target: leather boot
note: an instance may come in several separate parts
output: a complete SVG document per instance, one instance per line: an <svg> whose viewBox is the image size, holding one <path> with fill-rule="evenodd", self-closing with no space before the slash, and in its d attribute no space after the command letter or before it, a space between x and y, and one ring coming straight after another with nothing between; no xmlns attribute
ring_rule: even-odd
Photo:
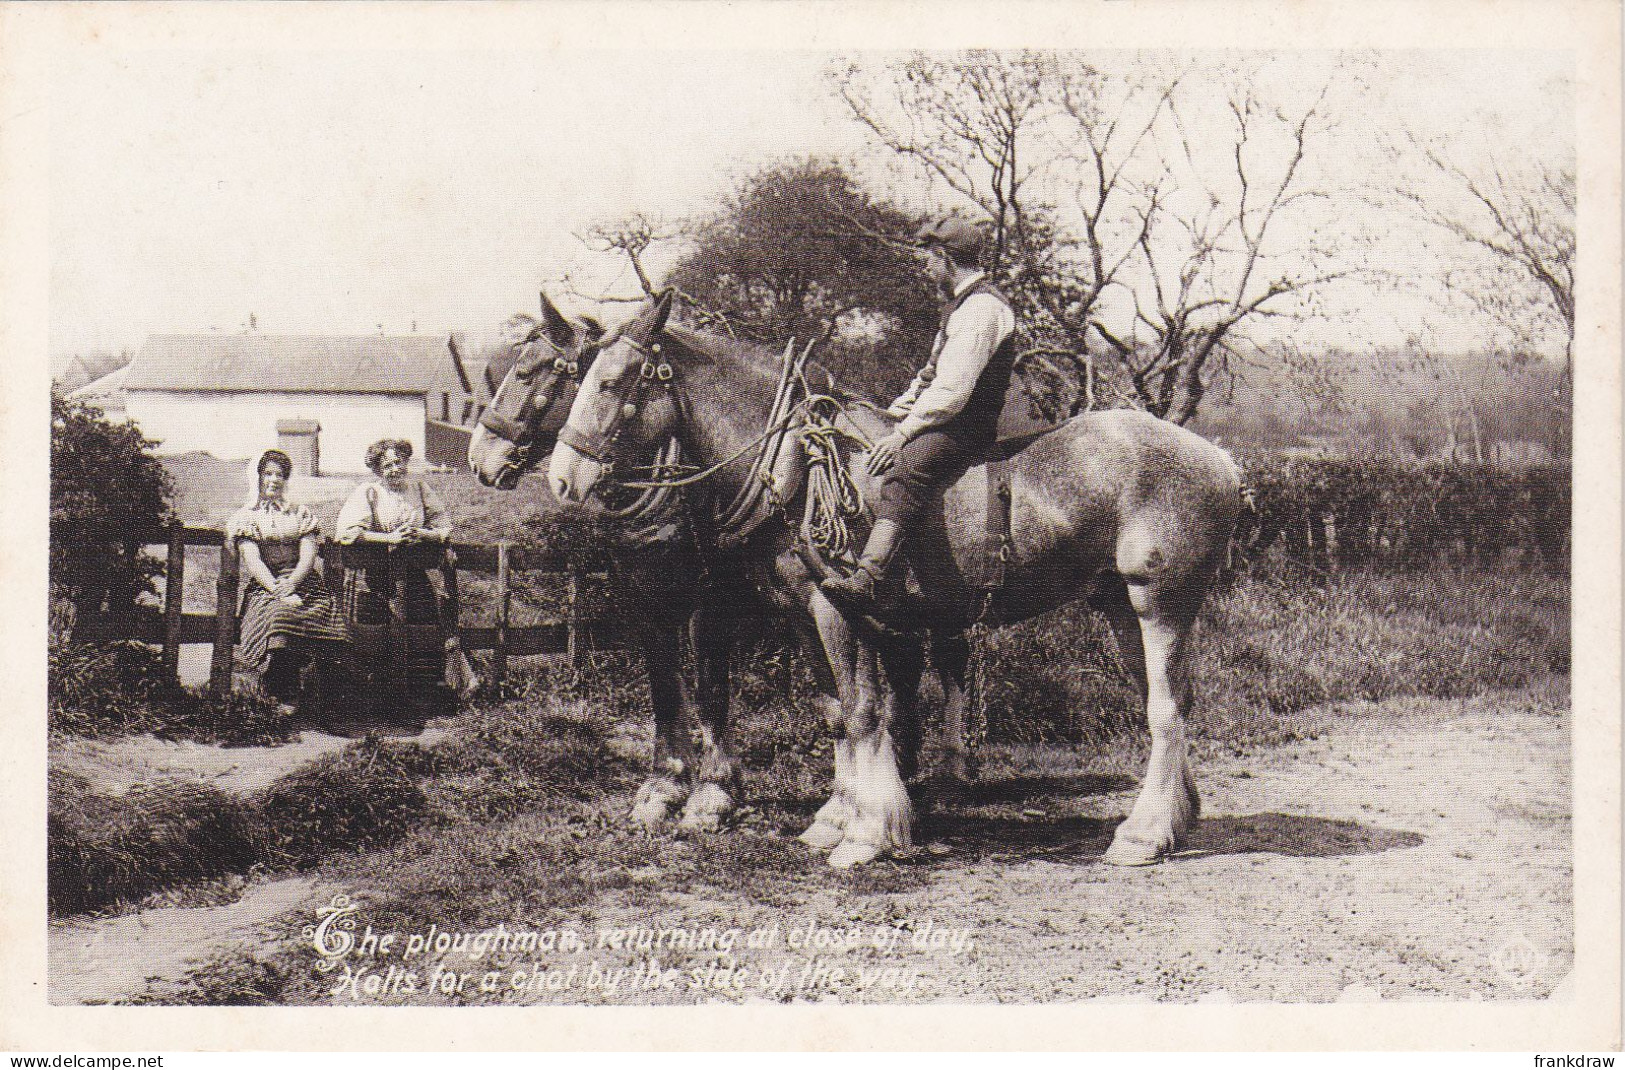
<svg viewBox="0 0 1625 1070"><path fill-rule="evenodd" d="M821 585L824 592L838 601L861 607L871 607L875 604L877 590L904 539L905 533L901 525L891 520L881 519L875 522L856 569L849 575L826 578Z"/></svg>

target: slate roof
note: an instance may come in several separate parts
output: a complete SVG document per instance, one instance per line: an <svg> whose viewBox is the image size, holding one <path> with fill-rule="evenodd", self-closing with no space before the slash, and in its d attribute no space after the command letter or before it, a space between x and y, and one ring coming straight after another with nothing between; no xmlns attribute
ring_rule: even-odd
<svg viewBox="0 0 1625 1070"><path fill-rule="evenodd" d="M248 392L301 392L426 394L443 375L450 360L445 335L360 336L271 335L250 334L158 335L149 337L130 366L123 386L127 391L154 390Z"/></svg>

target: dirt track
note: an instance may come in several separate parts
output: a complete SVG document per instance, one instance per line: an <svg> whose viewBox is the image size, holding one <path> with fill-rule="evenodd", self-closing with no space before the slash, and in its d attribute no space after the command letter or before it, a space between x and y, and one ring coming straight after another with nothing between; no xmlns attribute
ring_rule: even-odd
<svg viewBox="0 0 1625 1070"><path fill-rule="evenodd" d="M852 1001L1226 1000L1291 1002L1366 999L1530 998L1550 995L1572 965L1570 739L1566 695L1556 682L1540 689L1461 700L1402 700L1323 711L1319 738L1258 755L1210 760L1197 768L1207 810L1188 851L1153 870L1121 870L1098 861L1134 785L1098 778L1077 778L1049 789L1040 803L1002 798L922 822L926 878L916 890L859 898L827 886L790 910L745 899L666 896L657 912L631 911L606 891L581 929L723 924L745 930L779 924L781 943L774 951L734 950L746 968L792 964L791 990L767 998L833 998ZM51 987L56 1000L111 995L95 964L142 952L118 946L121 931L152 931L166 912L150 910L140 926L125 919L53 927ZM846 979L793 990L807 958L781 942L806 924L899 928L898 945L888 953L863 949L826 952L823 963L847 969ZM508 999L589 1002L688 1002L700 998L762 998L763 992L588 991L508 994ZM188 919L198 959L244 934L228 912ZM929 922L932 932L960 930L972 943L960 952L911 946ZM857 969L895 967L890 988L874 975L860 988ZM594 951L605 966L632 965L639 955ZM681 951L664 962L690 969L711 959ZM184 957L172 956L148 972L175 979ZM290 932L312 918L310 901L287 919Z"/></svg>

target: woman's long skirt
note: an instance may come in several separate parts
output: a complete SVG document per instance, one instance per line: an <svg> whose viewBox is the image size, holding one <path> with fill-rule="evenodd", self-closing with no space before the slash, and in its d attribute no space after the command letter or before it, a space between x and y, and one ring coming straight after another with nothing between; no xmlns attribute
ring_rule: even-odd
<svg viewBox="0 0 1625 1070"><path fill-rule="evenodd" d="M349 643L350 637L341 608L313 571L301 583L296 592L303 602L299 607L288 606L255 582L250 583L241 619L236 661L242 670L262 676L270 666L273 652L285 649L311 655L334 656L340 652L333 645ZM277 573L279 578L293 569Z"/></svg>

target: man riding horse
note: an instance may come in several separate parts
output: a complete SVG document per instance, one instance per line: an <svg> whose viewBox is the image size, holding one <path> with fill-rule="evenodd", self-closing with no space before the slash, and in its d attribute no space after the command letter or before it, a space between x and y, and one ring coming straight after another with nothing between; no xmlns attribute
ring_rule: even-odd
<svg viewBox="0 0 1625 1070"><path fill-rule="evenodd" d="M926 274L948 294L930 356L906 392L892 403L887 413L901 422L870 451L867 469L881 481L874 526L855 570L848 575L828 577L821 586L831 597L854 608L872 609L891 562L925 511L972 466L984 459L995 443L1001 407L1011 379L1015 357L1015 315L1009 300L993 286L982 266L987 244L983 231L974 224L949 217L921 228L918 238Z"/></svg>

